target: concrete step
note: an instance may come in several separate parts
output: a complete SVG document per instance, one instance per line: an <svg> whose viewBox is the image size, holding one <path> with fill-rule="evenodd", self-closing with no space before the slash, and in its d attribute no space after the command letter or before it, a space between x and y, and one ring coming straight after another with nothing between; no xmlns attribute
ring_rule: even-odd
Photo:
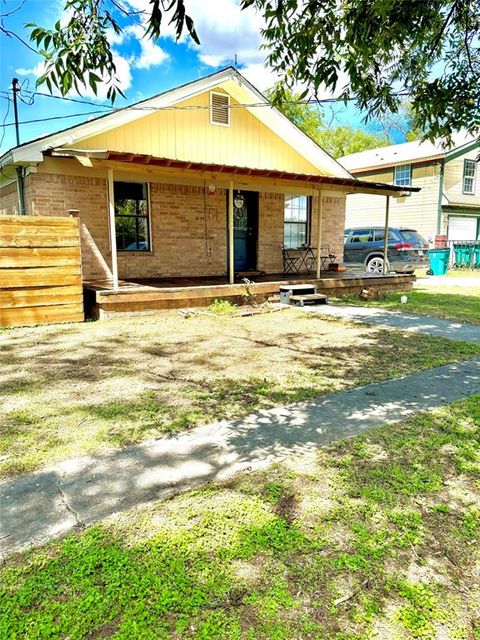
<svg viewBox="0 0 480 640"><path fill-rule="evenodd" d="M295 295L291 295L289 301L291 305L298 306L328 304L328 297L323 294L314 293L316 294Z"/></svg>

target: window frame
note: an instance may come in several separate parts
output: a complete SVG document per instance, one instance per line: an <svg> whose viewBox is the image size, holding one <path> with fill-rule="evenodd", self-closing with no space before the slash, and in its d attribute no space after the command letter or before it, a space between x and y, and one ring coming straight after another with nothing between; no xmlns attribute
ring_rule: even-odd
<svg viewBox="0 0 480 640"><path fill-rule="evenodd" d="M209 102L210 102L209 108L210 116L210 124L217 126L230 127L231 123L231 98L229 94L214 91L210 91L210 98ZM223 98L227 98L227 111L228 121L227 123L217 122L213 121L213 108L212 97L215 95L220 96Z"/></svg>
<svg viewBox="0 0 480 640"><path fill-rule="evenodd" d="M462 194L467 195L475 195L476 184L477 170L477 162L473 159L469 158L465 158L463 163L462 186ZM472 183L472 190L468 192L465 188L465 178L471 179ZM473 167L473 176L467 176L466 173L467 165L468 167L470 162Z"/></svg>
<svg viewBox="0 0 480 640"><path fill-rule="evenodd" d="M152 231L151 214L150 183L136 180L114 180L113 184L114 200L113 204L115 221L116 222L117 217L146 218L147 222L148 248L144 249L122 249L118 247L117 237L116 242L117 253L122 253L129 254L133 253L144 254L150 254L153 252ZM115 183L127 183L145 185L146 187L146 191L147 215L117 215L115 207ZM115 234L116 232L116 224L115 226Z"/></svg>
<svg viewBox="0 0 480 640"><path fill-rule="evenodd" d="M393 177L393 184L396 186L411 186L412 184L412 177L413 179L412 172L412 165L411 163L407 163L405 164L396 165L394 166ZM397 181L397 172L399 169L402 170L406 168L410 169L409 170L409 182L407 183L403 182L399 183Z"/></svg>
<svg viewBox="0 0 480 640"><path fill-rule="evenodd" d="M311 239L311 228L312 206L312 196L304 194L285 193L284 196L283 219L283 248L289 250L294 250L298 249L302 246L309 246ZM301 197L305 197L307 202L306 221L288 221L285 219L286 209L286 197L298 198ZM285 243L285 225L288 224L300 225L305 226L305 244L295 247L287 247Z"/></svg>

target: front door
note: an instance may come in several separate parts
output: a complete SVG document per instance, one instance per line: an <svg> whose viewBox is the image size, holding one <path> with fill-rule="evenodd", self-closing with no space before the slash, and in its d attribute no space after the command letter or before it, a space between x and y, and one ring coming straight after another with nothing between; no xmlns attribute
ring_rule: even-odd
<svg viewBox="0 0 480 640"><path fill-rule="evenodd" d="M234 229L234 270L237 272L256 270L257 254L258 220L258 193L250 191L242 191L234 190L234 207L233 211Z"/></svg>

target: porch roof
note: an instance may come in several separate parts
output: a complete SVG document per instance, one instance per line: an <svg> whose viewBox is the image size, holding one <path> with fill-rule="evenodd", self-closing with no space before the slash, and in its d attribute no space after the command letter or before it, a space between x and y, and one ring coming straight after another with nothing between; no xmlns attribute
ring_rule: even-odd
<svg viewBox="0 0 480 640"><path fill-rule="evenodd" d="M276 170L252 168L232 165L186 161L148 155L105 150L89 150L57 148L44 153L56 157L75 157L85 164L85 160L107 161L131 164L137 164L169 169L216 174L222 174L226 177L235 175L256 178L264 178L307 183L311 185L328 186L339 189L348 193L372 193L380 195L395 195L400 196L407 192L420 192L420 187L400 186L351 178L326 176L289 172Z"/></svg>

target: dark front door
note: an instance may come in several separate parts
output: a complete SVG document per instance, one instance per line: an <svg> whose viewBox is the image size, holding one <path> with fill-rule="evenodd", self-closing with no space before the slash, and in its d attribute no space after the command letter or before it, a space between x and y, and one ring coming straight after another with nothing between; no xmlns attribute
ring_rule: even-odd
<svg viewBox="0 0 480 640"><path fill-rule="evenodd" d="M258 220L258 193L249 191L240 191L234 190L234 207L233 211L234 229L234 269L236 272L254 270L256 269L257 255Z"/></svg>

